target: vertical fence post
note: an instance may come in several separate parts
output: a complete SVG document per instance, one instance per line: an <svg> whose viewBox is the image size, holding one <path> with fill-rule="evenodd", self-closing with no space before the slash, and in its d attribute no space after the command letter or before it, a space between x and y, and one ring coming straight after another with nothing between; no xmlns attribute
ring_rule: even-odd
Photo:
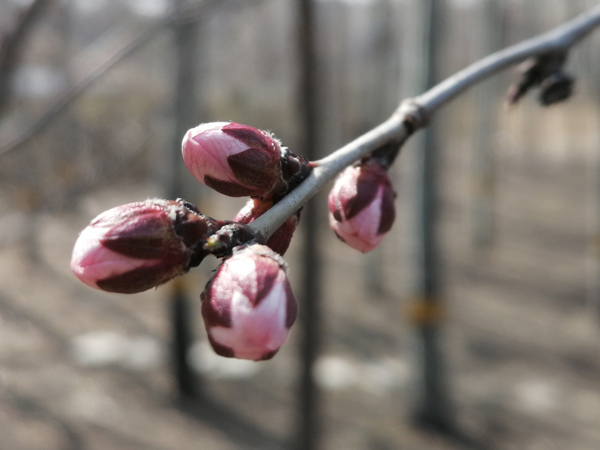
<svg viewBox="0 0 600 450"><path fill-rule="evenodd" d="M196 24L192 22L181 23L175 21L173 29L175 62L174 93L174 127L173 142L166 158L169 169L166 174L165 189L168 198L174 199L183 196L181 144L183 136L192 125L195 120L195 100L194 96L195 74L195 64L196 58L193 57L196 41ZM169 303L171 327L172 363L172 371L178 395L183 398L189 398L199 395L201 391L197 383L197 379L189 363L189 351L194 342L193 310L187 297L186 286L183 279L177 279L169 285ZM174 0L175 11L181 9L185 2L184 0Z"/></svg>
<svg viewBox="0 0 600 450"><path fill-rule="evenodd" d="M482 248L490 245L493 237L494 149L495 145L494 132L497 122L497 110L493 105L497 105L498 89L498 80L494 78L486 81L479 87L475 100L474 132L473 147L470 164L471 178L471 186L469 211L471 243L476 247ZM481 23L485 26L478 31L481 35L481 55L486 55L500 49L502 41L503 15L503 4L493 0L486 0L482 7L482 18Z"/></svg>
<svg viewBox="0 0 600 450"><path fill-rule="evenodd" d="M600 319L600 156L597 152L591 156L592 160L590 170L590 185L589 189L590 193L589 210L589 231L590 241L588 254L587 271L588 284L587 295L587 302L595 315ZM593 73L599 74L599 68L596 64L593 68ZM600 141L600 133L595 138L596 146ZM596 90L596 98L600 100L600 92Z"/></svg>
<svg viewBox="0 0 600 450"><path fill-rule="evenodd" d="M315 363L317 359L320 345L320 260L318 242L319 213L313 199L305 205L301 225L304 231L303 258L302 292L300 298L302 336L300 346L301 370L299 385L299 421L295 447L299 450L316 450L319 446L320 423L319 412L319 393L313 375ZM298 46L300 66L300 83L298 97L300 140L300 153L310 159L315 159L317 142L317 116L316 79L315 16L314 12L315 4L313 0L297 0L298 20Z"/></svg>
<svg viewBox="0 0 600 450"><path fill-rule="evenodd" d="M445 367L440 343L441 295L439 264L439 256L440 252L435 229L438 209L436 204L437 184L438 178L436 169L438 156L436 134L431 128L426 128L422 139L423 146L416 151L415 162L410 215L413 221L411 228L411 286L413 301L410 311L410 317L416 327L417 355L417 395L414 413L414 417L419 425L443 432L449 432L453 429L445 376ZM426 83L422 90L433 85L436 78L436 51L439 44L438 33L441 19L440 2L436 0L423 0L421 4L424 9L424 17L422 42L424 67L422 80Z"/></svg>
<svg viewBox="0 0 600 450"><path fill-rule="evenodd" d="M367 89L362 88L360 105L364 105L368 119L366 123L368 128L373 127L382 114L394 109L398 100L389 94L396 83L394 65L396 64L397 40L394 34L394 28L398 26L395 20L393 0L378 0L369 9L370 19L371 44L369 51L372 59L358 67ZM373 298L381 297L385 294L384 265L385 252L383 244L375 249L365 254L362 259L365 291ZM372 70L376 67L377 71Z"/></svg>

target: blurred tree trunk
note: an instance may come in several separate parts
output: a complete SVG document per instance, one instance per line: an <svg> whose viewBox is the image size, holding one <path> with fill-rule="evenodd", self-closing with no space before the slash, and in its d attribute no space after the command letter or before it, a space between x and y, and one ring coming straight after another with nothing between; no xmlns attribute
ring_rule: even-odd
<svg viewBox="0 0 600 450"><path fill-rule="evenodd" d="M370 27L373 33L371 53L374 59L373 64L365 64L361 66L364 72L363 79L372 80L366 87L370 89L363 89L363 98L361 103L366 106L368 121L364 129L359 131L364 132L372 128L397 106L398 100L388 94L393 91L396 83L394 67L397 56L397 42L394 35L394 29L397 25L394 20L392 0L379 0L372 6L373 18ZM365 281L365 289L370 296L382 296L385 292L383 272L384 248L381 244L378 248L366 254L363 260L363 274ZM373 68L377 68L376 74L373 73Z"/></svg>
<svg viewBox="0 0 600 450"><path fill-rule="evenodd" d="M589 232L591 239L589 250L588 265L588 302L595 314L600 318L600 154L596 153L593 157L591 168L591 175L590 216ZM600 94L597 89L596 96L600 102ZM598 145L600 143L600 132L597 138ZM595 71L600 72L597 67Z"/></svg>
<svg viewBox="0 0 600 450"><path fill-rule="evenodd" d="M600 152L596 151L591 157L589 168L590 173L589 178L590 182L588 203L589 207L588 233L590 241L588 252L587 265L587 302L588 306L598 319L600 319ZM587 68L592 75L592 79L598 80L600 76L600 62L596 56L597 52L596 48L592 46L586 59L590 61L590 66ZM600 103L600 88L597 83L587 87L592 89L597 103ZM573 14L582 9L586 6L584 1L584 5L578 4L581 2L574 2L571 6ZM595 137L595 149L600 148L600 125ZM600 114L596 114L596 120L600 122Z"/></svg>
<svg viewBox="0 0 600 450"><path fill-rule="evenodd" d="M300 346L301 366L299 389L299 420L295 447L300 450L315 450L319 448L320 426L319 390L314 378L314 368L321 345L321 316L320 312L321 294L321 265L318 238L320 219L319 208L313 199L305 205L302 217L302 227L304 232L302 262L303 270L300 299L301 311L300 322L302 333ZM300 140L299 153L311 160L318 156L317 145L317 130L318 112L316 67L317 63L316 50L315 2L311 0L297 0L298 20L298 59L300 63L300 81L298 97Z"/></svg>
<svg viewBox="0 0 600 450"><path fill-rule="evenodd" d="M182 178L185 169L181 155L181 142L185 133L198 119L196 115L196 103L194 94L196 66L197 25L194 21L181 22L175 21L174 28L175 79L174 89L174 130L172 146L167 149L168 153L165 157L165 161L168 165L169 169L166 174L165 187L167 198L174 199L184 196ZM189 363L189 352L194 342L193 309L188 296L186 283L183 277L170 284L170 310L172 341L172 369L178 393L183 398L189 398L202 394L198 381ZM186 0L174 0L175 11L183 8Z"/></svg>
<svg viewBox="0 0 600 450"><path fill-rule="evenodd" d="M471 157L470 169L471 173L469 214L471 243L477 247L486 247L491 243L493 236L494 167L495 138L497 126L497 113L499 93L498 78L492 78L482 83L476 91L475 102L473 151ZM501 48L504 17L503 4L495 0L485 0L481 8L481 16L478 22L481 26L478 31L481 36L478 40L480 47L477 57L480 58Z"/></svg>
<svg viewBox="0 0 600 450"><path fill-rule="evenodd" d="M441 316L442 305L440 271L440 251L436 229L437 222L438 146L437 137L439 133L434 120L424 131L413 161L409 201L410 239L409 265L412 269L410 284L412 303L409 315L416 327L417 384L416 401L414 408L414 417L419 425L446 433L454 432L454 427L446 377L446 369L441 346ZM423 0L419 5L422 28L421 44L416 46L422 49L422 56L419 60L423 61L420 93L434 85L437 79L437 51L440 44L441 2L437 0Z"/></svg>

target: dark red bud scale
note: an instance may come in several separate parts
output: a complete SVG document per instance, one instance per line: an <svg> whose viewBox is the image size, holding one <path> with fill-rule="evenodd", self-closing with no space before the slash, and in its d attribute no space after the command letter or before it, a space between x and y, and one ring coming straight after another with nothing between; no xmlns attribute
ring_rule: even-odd
<svg viewBox="0 0 600 450"><path fill-rule="evenodd" d="M228 135L246 144L248 147L253 148L260 149L266 152L272 151L274 149L279 151L279 145L273 138L254 128L246 125L235 123L230 123L222 128L223 132Z"/></svg>

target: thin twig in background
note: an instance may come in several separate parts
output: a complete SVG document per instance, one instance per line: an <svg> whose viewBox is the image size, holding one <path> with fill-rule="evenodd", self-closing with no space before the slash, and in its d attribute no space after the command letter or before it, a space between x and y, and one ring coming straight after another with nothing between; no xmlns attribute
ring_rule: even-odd
<svg viewBox="0 0 600 450"><path fill-rule="evenodd" d="M63 95L52 105L35 121L21 133L0 143L0 156L19 149L38 133L44 129L62 112L68 107L115 66L126 58L142 48L155 37L175 23L183 23L201 20L206 14L209 8L221 6L225 3L214 0L191 7L185 11L178 13L170 13L149 26L136 37L124 45L108 58L100 64L78 83ZM248 6L256 4L256 0L252 2L237 0L226 3L235 6Z"/></svg>
<svg viewBox="0 0 600 450"><path fill-rule="evenodd" d="M0 38L0 117L2 117L4 111L9 101L11 90L11 85L10 81L17 66L27 38L33 29L36 22L41 16L45 9L51 4L53 0L34 0L30 5L20 12L18 20L12 31L9 32Z"/></svg>

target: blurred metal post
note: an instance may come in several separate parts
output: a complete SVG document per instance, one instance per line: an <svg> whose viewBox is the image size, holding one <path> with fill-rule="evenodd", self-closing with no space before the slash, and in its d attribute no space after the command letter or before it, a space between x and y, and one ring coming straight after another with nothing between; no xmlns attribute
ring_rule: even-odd
<svg viewBox="0 0 600 450"><path fill-rule="evenodd" d="M419 367L417 374L418 388L414 416L419 425L446 433L453 430L442 350L440 344L440 324L442 307L439 265L440 251L436 233L437 213L437 182L438 144L436 140L436 131L430 127L426 128L422 140L423 146L417 150L414 169L415 176L411 202L412 216L411 237L411 287L414 300L410 311L412 320L416 328L418 346L417 353ZM432 86L436 80L437 51L440 41L438 36L441 19L441 3L437 0L422 0L423 18L422 54L424 63L423 76L424 85L422 90Z"/></svg>
<svg viewBox="0 0 600 450"><path fill-rule="evenodd" d="M495 137L495 131L497 123L498 78L493 78L483 83L476 92L475 104L473 149L470 162L471 182L469 211L471 243L477 247L485 247L490 245L493 237L494 163ZM489 54L499 49L502 43L503 15L503 3L492 0L484 0L482 7L480 24L484 25L478 30L481 35L479 41L481 47L479 57Z"/></svg>
<svg viewBox="0 0 600 450"><path fill-rule="evenodd" d="M194 336L192 318L192 309L188 299L185 284L180 280L174 280L169 288L169 302L171 326L172 364L172 373L175 380L178 395L182 398L190 398L197 397L201 392L198 385L196 377L190 366L188 357L190 349L194 341Z"/></svg>
<svg viewBox="0 0 600 450"><path fill-rule="evenodd" d="M591 192L590 213L590 222L589 226L590 242L588 254L588 280L587 301L594 314L600 318L600 155L593 155L592 167L591 184L590 188Z"/></svg>
<svg viewBox="0 0 600 450"><path fill-rule="evenodd" d="M181 155L181 142L184 134L192 125L195 119L195 99L194 95L195 77L195 61L194 52L197 33L197 24L191 20L182 24L175 20L173 29L175 62L174 105L174 131L172 147L167 149L166 162L169 166L165 179L165 191L168 198L173 199L183 196L183 186L182 180L183 162ZM187 297L185 282L181 278L170 284L169 300L172 340L172 369L178 393L182 398L198 396L201 392L188 360L189 351L194 342L193 321L193 310ZM186 0L174 0L174 6L176 11L184 6Z"/></svg>
<svg viewBox="0 0 600 450"><path fill-rule="evenodd" d="M398 99L391 95L397 82L395 68L398 51L398 41L393 29L398 26L394 12L394 0L380 0L371 6L372 15L370 33L372 60L361 65L360 68L364 82L369 88L362 91L363 95L361 102L371 122L368 123L367 129L374 127L379 119L397 106ZM385 294L384 265L384 246L380 244L378 248L365 254L362 261L365 291L373 298L381 297ZM375 75L372 68L377 68Z"/></svg>
<svg viewBox="0 0 600 450"><path fill-rule="evenodd" d="M591 157L590 167L589 204L588 220L589 234L590 239L587 262L587 280L588 284L587 295L587 302L593 313L600 320L600 154L596 151ZM597 79L600 75L600 64L594 56L588 56L592 62L590 69L592 79ZM600 101L600 90L597 86L594 90L596 101ZM600 142L600 133L596 133L594 137L596 147ZM597 119L600 118L597 114Z"/></svg>
<svg viewBox="0 0 600 450"><path fill-rule="evenodd" d="M586 298L588 306L592 312L596 316L596 320L600 320L600 153L594 152L590 157L589 169L590 175L589 174L588 227L589 243L587 259L587 289ZM592 79L596 80L600 78L600 63L596 57L596 48L590 47L591 53L585 55L590 62L588 68ZM595 97L596 103L600 102L600 88L596 83L586 87L592 89L592 93ZM570 6L569 13L575 15L585 4L580 6L579 2L573 2ZM598 131L593 138L596 148L600 147L600 134ZM600 115L596 114L596 119L600 119Z"/></svg>
<svg viewBox="0 0 600 450"><path fill-rule="evenodd" d="M299 384L299 410L300 414L295 447L299 450L314 450L318 448L320 431L319 392L314 379L314 368L320 348L320 278L321 269L318 243L319 211L313 199L306 204L303 211L301 226L303 230L303 262L302 291L300 295L300 324L302 328L302 336L300 345L301 369ZM315 4L313 0L297 0L298 25L298 57L300 64L300 80L298 96L300 143L299 153L312 160L317 156L317 129L318 111L316 66L317 62L315 40Z"/></svg>

